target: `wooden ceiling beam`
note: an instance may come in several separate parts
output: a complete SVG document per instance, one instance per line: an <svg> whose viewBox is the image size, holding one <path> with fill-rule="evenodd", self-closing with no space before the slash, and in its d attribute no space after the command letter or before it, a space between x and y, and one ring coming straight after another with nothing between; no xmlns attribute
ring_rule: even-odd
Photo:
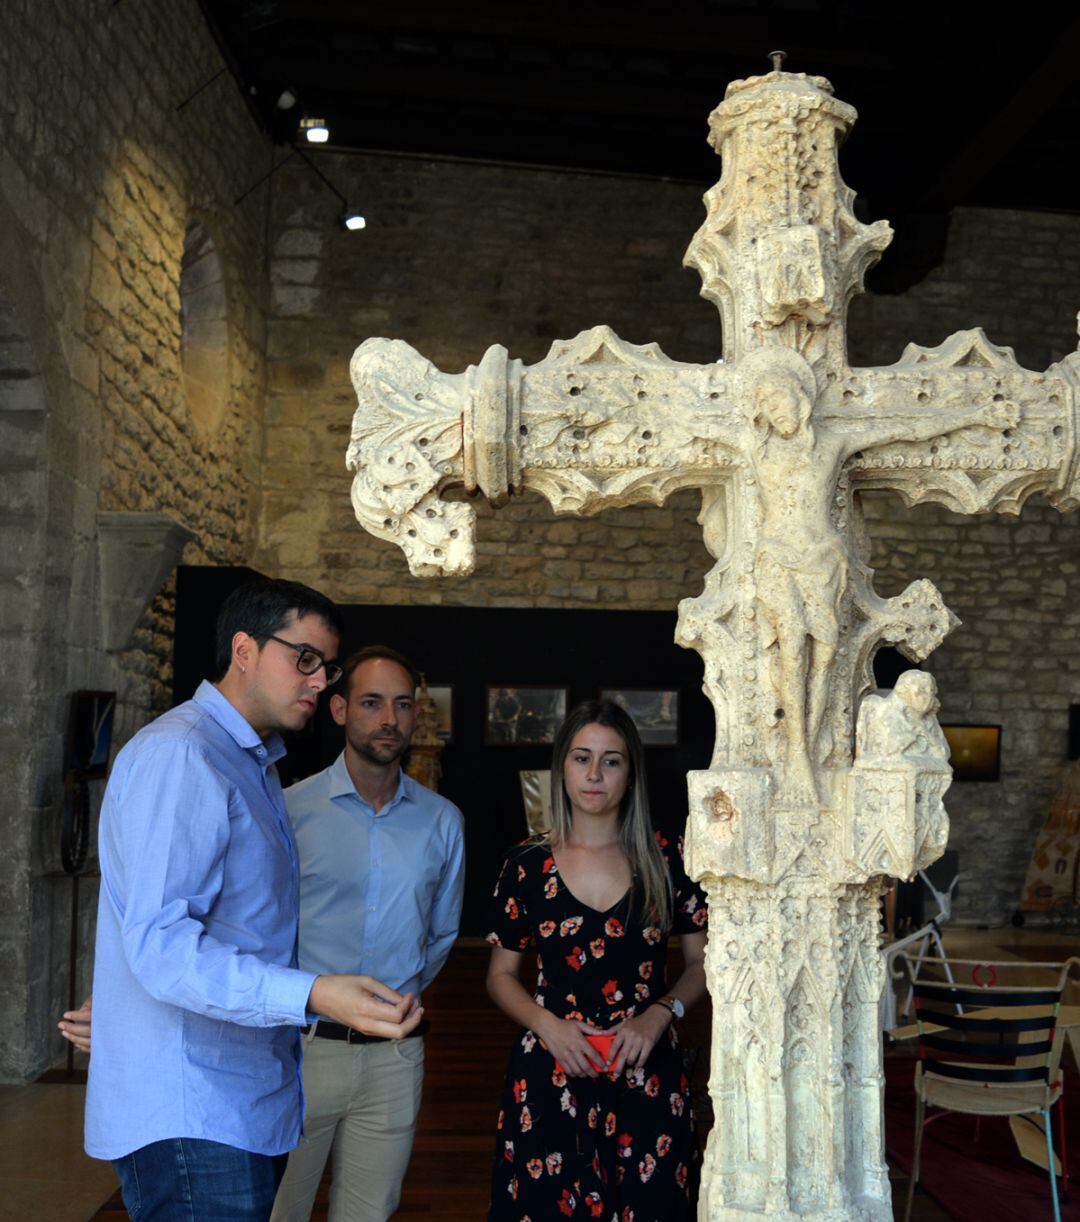
<svg viewBox="0 0 1080 1222"><path fill-rule="evenodd" d="M706 80L680 81L669 78L629 77L622 72L602 79L585 73L500 62L464 74L460 64L433 59L362 55L353 56L348 67L335 62L274 52L259 57L259 77L264 81L287 81L302 93L341 94L352 104L361 99L416 99L513 108L533 108L554 112L567 111L701 122L703 134L708 113L722 99L727 80L720 71L715 86Z"/></svg>
<svg viewBox="0 0 1080 1222"><path fill-rule="evenodd" d="M1045 60L1021 85L1002 109L985 124L945 170L938 181L926 192L923 202L949 208L963 200L998 166L1056 102L1080 80L1080 17L1076 17L1068 28L1057 38Z"/></svg>
<svg viewBox="0 0 1080 1222"><path fill-rule="evenodd" d="M452 5L442 0L400 0L391 8L322 0L281 0L274 10L279 20L313 25L517 41L535 41L565 46L588 45L637 50L643 53L675 53L706 57L717 55L741 61L736 76L769 71L768 52L779 46L788 52L788 70L819 74L842 65L934 76L956 60L946 41L930 42L918 23L881 23L835 15L826 16L704 4L677 4L661 18L655 4L584 5L563 0L533 6L507 5L504 0L463 0Z"/></svg>

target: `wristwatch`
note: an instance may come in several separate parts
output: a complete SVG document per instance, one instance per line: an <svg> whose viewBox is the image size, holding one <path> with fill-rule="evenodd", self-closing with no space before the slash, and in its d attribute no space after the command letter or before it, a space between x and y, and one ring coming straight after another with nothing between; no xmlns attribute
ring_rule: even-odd
<svg viewBox="0 0 1080 1222"><path fill-rule="evenodd" d="M676 1020L681 1020L685 1015L685 1006L676 996L669 994L657 999L653 1004L657 1004L662 1005L669 1009Z"/></svg>

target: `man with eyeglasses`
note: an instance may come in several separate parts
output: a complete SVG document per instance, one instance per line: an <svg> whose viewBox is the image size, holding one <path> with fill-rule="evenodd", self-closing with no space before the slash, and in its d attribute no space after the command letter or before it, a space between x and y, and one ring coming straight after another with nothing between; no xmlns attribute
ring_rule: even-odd
<svg viewBox="0 0 1080 1222"><path fill-rule="evenodd" d="M297 842L301 866L299 964L313 973L371 973L403 993L419 997L443 966L457 934L464 884L464 821L457 807L404 773L400 765L415 727L418 674L408 660L390 647L373 644L346 661L342 690L330 698L330 714L345 731L345 749L330 767L286 790L286 801ZM291 1155L275 1204L271 1222L307 1222L328 1156L332 1156L329 1222L385 1222L396 1210L411 1151L421 1096L424 1056L421 1028L397 1042L354 1032L337 1022L321 1019L304 1034L305 1135Z"/></svg>
<svg viewBox="0 0 1080 1222"><path fill-rule="evenodd" d="M393 1041L410 1035L422 1018L416 1000L364 974L332 974L295 966L300 878L297 853L274 763L285 753L279 733L306 725L324 688L339 676L340 613L328 599L303 585L259 580L233 591L220 612L216 634L215 682L202 682L194 697L138 732L117 756L102 806L99 837L101 873L94 980L94 1042L86 1104L86 1152L114 1163L131 1217L157 1222L267 1219L288 1152L300 1138L302 1113L298 1028L321 1016L350 1029Z"/></svg>

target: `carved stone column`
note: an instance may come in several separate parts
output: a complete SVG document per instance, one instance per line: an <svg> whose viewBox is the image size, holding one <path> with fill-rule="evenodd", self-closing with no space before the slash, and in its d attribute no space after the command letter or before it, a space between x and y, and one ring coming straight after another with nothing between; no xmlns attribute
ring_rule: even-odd
<svg viewBox="0 0 1080 1222"><path fill-rule="evenodd" d="M874 592L859 498L861 488L892 488L909 502L937 501L960 513L1015 512L1037 491L1064 510L1080 505L1080 353L1036 374L974 328L932 348L910 345L893 367L855 370L846 363L846 307L890 238L888 223L860 224L838 170L837 149L856 116L823 78L777 72L732 84L711 118L711 141L724 160L721 181L706 195L707 217L686 254L723 319L724 363L697 366L671 361L654 345L628 345L603 326L554 344L544 360L526 369L497 345L464 374L445 375L401 341L369 339L355 351L351 369L358 400L348 454L355 514L366 530L401 546L417 576L470 572L474 557L472 507L440 496L461 484L498 504L517 491L536 490L560 513L584 514L665 497L682 486L701 488L703 540L715 561L700 595L680 604L677 641L700 652L717 729L710 769L690 774L686 865L710 895L708 981L715 1011L710 1090L718 1120L707 1149L700 1218L891 1218L882 1129L878 904L886 876L908 877L943 851L949 826L941 800L950 779L928 676L908 672L888 698L873 693L872 658L884 642L921 661L957 623L930 581L917 580L888 600Z"/></svg>

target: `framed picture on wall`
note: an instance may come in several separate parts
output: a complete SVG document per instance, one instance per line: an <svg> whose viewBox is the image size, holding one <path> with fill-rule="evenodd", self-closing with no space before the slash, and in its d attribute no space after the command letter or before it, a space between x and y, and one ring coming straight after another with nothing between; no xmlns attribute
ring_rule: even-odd
<svg viewBox="0 0 1080 1222"><path fill-rule="evenodd" d="M442 741L449 743L453 741L453 685L428 685L427 690L428 694L435 703L437 718L437 734Z"/></svg>
<svg viewBox="0 0 1080 1222"><path fill-rule="evenodd" d="M955 781L998 781L1000 773L1001 726L993 725L942 725L942 730L950 746L950 761Z"/></svg>
<svg viewBox="0 0 1080 1222"><path fill-rule="evenodd" d="M679 691L670 689L602 689L601 698L616 703L630 715L636 724L643 744L647 746L675 746L678 742L679 708Z"/></svg>
<svg viewBox="0 0 1080 1222"><path fill-rule="evenodd" d="M567 706L567 689L562 687L487 685L485 743L489 745L531 745L550 744L559 726L565 717Z"/></svg>

